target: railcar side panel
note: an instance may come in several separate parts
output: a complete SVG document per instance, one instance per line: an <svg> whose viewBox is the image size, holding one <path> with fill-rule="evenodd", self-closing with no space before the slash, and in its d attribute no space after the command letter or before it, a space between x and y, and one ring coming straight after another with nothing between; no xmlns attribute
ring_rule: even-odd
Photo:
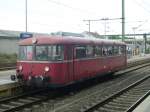
<svg viewBox="0 0 150 112"><path fill-rule="evenodd" d="M73 60L73 46L71 45L66 45L65 48L65 58L67 61L66 65L67 63L66 67L67 66L66 82L71 83L73 80L74 82L74 74L73 65L74 67Z"/></svg>

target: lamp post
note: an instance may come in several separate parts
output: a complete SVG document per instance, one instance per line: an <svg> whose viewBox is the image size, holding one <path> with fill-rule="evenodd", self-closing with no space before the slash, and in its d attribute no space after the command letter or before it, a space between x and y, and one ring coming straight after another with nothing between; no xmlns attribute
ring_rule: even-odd
<svg viewBox="0 0 150 112"><path fill-rule="evenodd" d="M25 0L25 30L27 33L27 29L28 25L27 27L28 23L28 18L27 13L28 15L27 8L27 0Z"/></svg>
<svg viewBox="0 0 150 112"><path fill-rule="evenodd" d="M125 0L122 0L122 41L124 41L125 33Z"/></svg>

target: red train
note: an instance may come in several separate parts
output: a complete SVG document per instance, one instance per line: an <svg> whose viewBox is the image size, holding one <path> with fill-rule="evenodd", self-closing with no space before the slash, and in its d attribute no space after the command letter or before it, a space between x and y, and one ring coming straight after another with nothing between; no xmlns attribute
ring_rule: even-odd
<svg viewBox="0 0 150 112"><path fill-rule="evenodd" d="M95 77L95 76L109 73L113 73L123 68L127 65L126 52L126 45L122 42L118 42L106 40L81 38L79 37L71 37L55 36L51 36L49 37L42 37L30 38L22 40L19 43L19 52L17 64L16 76L18 80L28 85L41 86L46 86L55 87L64 86L73 83L77 81ZM12 80L16 79L14 78L16 77L12 76Z"/></svg>

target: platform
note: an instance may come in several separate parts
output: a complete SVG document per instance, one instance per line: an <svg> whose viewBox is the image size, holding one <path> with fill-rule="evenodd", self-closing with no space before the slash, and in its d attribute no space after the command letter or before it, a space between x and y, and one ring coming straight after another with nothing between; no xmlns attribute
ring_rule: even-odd
<svg viewBox="0 0 150 112"><path fill-rule="evenodd" d="M11 70L3 71L0 71L0 82L2 80L6 80L10 81L10 75L14 75L15 73L15 69Z"/></svg>
<svg viewBox="0 0 150 112"><path fill-rule="evenodd" d="M137 108L132 111L134 112L150 112L150 94Z"/></svg>
<svg viewBox="0 0 150 112"><path fill-rule="evenodd" d="M137 61L148 59L150 59L150 54L144 54L146 55L143 55L139 56L141 55L131 57L130 59L127 59L127 62L130 63Z"/></svg>
<svg viewBox="0 0 150 112"><path fill-rule="evenodd" d="M18 82L12 81L10 79L10 75L15 74L15 70L10 70L6 71L0 71L0 99L1 97L5 97L9 96L14 95L18 92L22 90L18 90L20 89L18 87L22 86L17 83Z"/></svg>

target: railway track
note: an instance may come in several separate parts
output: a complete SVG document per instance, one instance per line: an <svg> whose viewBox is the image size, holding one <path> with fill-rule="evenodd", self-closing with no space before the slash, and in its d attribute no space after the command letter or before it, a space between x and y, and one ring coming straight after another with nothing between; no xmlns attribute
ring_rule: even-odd
<svg viewBox="0 0 150 112"><path fill-rule="evenodd" d="M40 103L45 102L48 100L51 99L55 99L55 98L63 96L65 94L67 94L67 90L66 92L64 87L64 89L49 89L45 88L47 89L41 89L33 91L28 92L23 94L11 97L0 99L0 112L18 112L25 110L25 112L26 112L27 109L29 111L27 112L31 112L31 109L30 109L32 106L36 108L37 108L36 105ZM47 103L43 103L45 104Z"/></svg>
<svg viewBox="0 0 150 112"><path fill-rule="evenodd" d="M145 98L150 92L150 76L147 76L142 79L132 84L126 88L125 88L106 98L102 101L96 101L91 104L91 106L86 106L86 108L81 110L81 112L129 112L133 111L138 104L145 99Z"/></svg>
<svg viewBox="0 0 150 112"><path fill-rule="evenodd" d="M30 92L20 95L12 97L6 98L0 100L0 112L12 112L20 110L23 108L30 106L34 104L36 104L43 101L47 100L47 97L52 97L53 94L54 96L54 91L50 93L50 91L45 90L47 89L41 89L43 90L38 90Z"/></svg>
<svg viewBox="0 0 150 112"><path fill-rule="evenodd" d="M15 69L17 67L13 66L9 66L11 67L2 67L1 66L0 71L5 70Z"/></svg>

